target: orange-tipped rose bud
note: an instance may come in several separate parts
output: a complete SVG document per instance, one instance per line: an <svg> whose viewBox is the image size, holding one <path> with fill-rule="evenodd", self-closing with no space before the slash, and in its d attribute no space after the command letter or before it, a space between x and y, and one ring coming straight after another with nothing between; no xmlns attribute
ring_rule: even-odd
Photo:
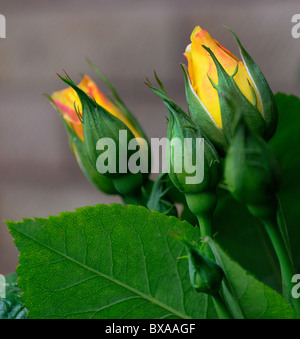
<svg viewBox="0 0 300 339"><path fill-rule="evenodd" d="M76 92L73 88L69 87L69 88L59 91L53 93L51 97L62 115L63 119L72 127L78 136L82 141L84 140L82 123L79 118L77 114L75 108L75 104L77 107L79 112L82 112L82 107L81 102ZM95 83L90 77L86 75L83 78L78 87L88 94L94 99L95 99L96 103L104 108L110 113L122 121L131 131L135 137L140 137L139 133L131 121L110 101L106 97L100 90Z"/></svg>
<svg viewBox="0 0 300 339"><path fill-rule="evenodd" d="M69 88L53 93L50 98L52 102L61 115L69 136L71 147L76 157L78 164L88 179L93 183L101 190L107 193L119 193L124 194L133 189L142 183L143 177L141 173L132 174L122 171L120 174L116 163L116 171L111 174L100 171L97 165L97 160L99 156L97 149L97 142L103 138L109 138L117 144L119 140L119 131L127 131L130 139L136 138L143 141L146 139L141 128L135 119L124 105L121 99L114 101L109 100L99 89L95 83L88 76L84 76L80 84L77 86L72 82L70 78L60 78L70 86ZM120 152L129 145L122 144L118 146Z"/></svg>
<svg viewBox="0 0 300 339"><path fill-rule="evenodd" d="M241 107L244 112L247 123L255 132L268 139L273 135L276 128L277 120L277 111L275 101L272 93L262 73L249 55L243 47L235 34L234 35L239 45L243 60L241 61L218 42L211 37L208 32L197 26L194 30L191 36L191 44L188 45L184 54L188 61L188 70L184 67L185 75L186 91L189 107L194 121L200 125L202 130L214 143L219 150L226 151L230 138L230 129L234 116L235 107Z"/></svg>

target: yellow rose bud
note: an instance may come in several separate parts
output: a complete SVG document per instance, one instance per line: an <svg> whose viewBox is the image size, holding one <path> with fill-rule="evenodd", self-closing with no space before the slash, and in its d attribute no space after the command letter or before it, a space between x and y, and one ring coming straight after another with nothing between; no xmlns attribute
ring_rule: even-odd
<svg viewBox="0 0 300 339"><path fill-rule="evenodd" d="M234 107L242 107L246 114L246 120L250 127L256 132L264 137L269 138L273 135L276 128L277 120L277 110L273 95L264 77L255 63L243 47L235 34L234 35L239 45L242 54L243 62L241 61L217 41L211 37L209 33L197 26L194 30L191 36L191 43L187 47L184 54L188 61L188 69L184 68L185 74L186 91L189 107L194 120L208 136L219 150L226 151L229 142L228 134L224 133L224 128L228 130L234 117Z"/></svg>
<svg viewBox="0 0 300 339"><path fill-rule="evenodd" d="M207 75L211 78L216 85L218 84L218 77L216 65L210 55L202 46L203 45L210 48L217 58L228 74L233 74L238 62L239 66L238 71L234 78L237 85L241 91L252 104L256 101L249 83L254 87L252 82L243 63L228 50L224 48L221 44L214 39L212 39L209 33L197 26L194 30L191 36L191 44L187 46L186 50L184 54L188 61L189 74L193 87L199 98L203 103L218 126L222 127L221 111L219 102L218 93L212 85ZM260 103L258 101L258 109L261 111Z"/></svg>

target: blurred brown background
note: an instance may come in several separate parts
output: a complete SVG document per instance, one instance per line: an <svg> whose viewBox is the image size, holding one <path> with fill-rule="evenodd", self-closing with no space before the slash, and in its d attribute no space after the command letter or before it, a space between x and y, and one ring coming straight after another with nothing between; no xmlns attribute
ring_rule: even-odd
<svg viewBox="0 0 300 339"><path fill-rule="evenodd" d="M57 114L43 95L65 87L55 74L65 69L74 81L80 81L80 71L96 78L84 60L88 57L93 61L118 89L124 100L136 115L150 137L163 137L166 131L165 117L166 111L163 105L144 84L146 76L151 77L155 69L168 90L170 96L186 108L182 73L179 64L186 61L182 54L189 41L190 33L198 23L235 54L239 53L233 37L222 25L227 25L237 32L244 45L264 72L273 90L299 95L300 83L300 39L293 39L291 35L293 14L300 13L299 0L278 1L274 0L245 1L157 0L148 1L140 0L62 0L58 1L18 0L0 0L0 13L5 15L7 23L7 39L0 39L0 251L0 273L5 274L11 272L17 264L17 251L2 220L20 220L24 217L41 217L82 206L100 203L120 202L118 197L106 197L87 182L79 170L68 146L66 134Z"/></svg>

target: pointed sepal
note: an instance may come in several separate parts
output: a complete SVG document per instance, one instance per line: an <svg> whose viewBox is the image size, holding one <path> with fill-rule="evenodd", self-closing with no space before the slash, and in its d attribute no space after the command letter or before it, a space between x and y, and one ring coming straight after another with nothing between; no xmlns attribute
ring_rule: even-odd
<svg viewBox="0 0 300 339"><path fill-rule="evenodd" d="M118 167L119 169L118 155L121 153L127 152L129 140L134 139L133 134L123 122L109 112L103 107L97 104L95 100L81 89L66 75L66 78L59 76L63 81L75 90L82 104L82 112L78 112L83 125L84 143L85 151L91 162L96 169L97 160L101 152L97 148L98 140L106 138L110 139L114 142L116 149L112 148L114 154L111 154L110 159L116 159L115 167L115 171L107 172L105 175L112 177L119 176ZM120 142L120 136L119 131L127 131L127 143ZM109 152L110 148L109 149L105 152Z"/></svg>
<svg viewBox="0 0 300 339"><path fill-rule="evenodd" d="M258 94L263 116L266 123L266 133L265 137L268 141L274 134L276 130L278 121L278 113L276 104L274 96L267 81L259 68L252 58L245 49L241 43L236 33L231 30L230 28L226 27L233 35L236 40L239 47L240 51L243 61L248 73L252 80Z"/></svg>
<svg viewBox="0 0 300 339"><path fill-rule="evenodd" d="M214 296L218 294L221 288L221 285L224 277L224 273L220 266L219 267L216 263L209 259L200 251L198 247L184 240L180 240L185 244L188 255L189 265L189 272L191 284L198 293L203 293Z"/></svg>
<svg viewBox="0 0 300 339"><path fill-rule="evenodd" d="M222 153L227 149L228 145L222 130L215 122L206 108L203 104L198 96L195 92L192 86L187 67L185 65L181 65L184 74L185 88L186 95L188 106L189 111L194 122L199 125L201 129L205 132L207 136L218 150Z"/></svg>
<svg viewBox="0 0 300 339"><path fill-rule="evenodd" d="M217 90L219 98L222 122L222 126L227 142L230 143L231 139L232 124L239 110L242 111L247 123L251 129L260 135L264 136L266 128L266 124L261 114L254 103L253 104L246 98L237 85L234 80L234 77L238 69L238 62L236 69L231 76L227 73L210 48L203 46L203 47L210 55L216 65L218 77L218 84L214 84L209 77L213 87ZM254 89L252 92L255 97ZM251 87L250 82L249 85Z"/></svg>

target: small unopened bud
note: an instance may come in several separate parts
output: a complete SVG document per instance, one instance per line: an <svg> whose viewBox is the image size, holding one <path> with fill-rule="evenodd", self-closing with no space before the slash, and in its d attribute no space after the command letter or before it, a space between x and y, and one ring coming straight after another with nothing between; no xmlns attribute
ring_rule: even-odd
<svg viewBox="0 0 300 339"><path fill-rule="evenodd" d="M155 94L162 99L168 110L169 115L168 126L168 133L167 138L169 142L166 151L167 158L166 163L169 168L169 175L175 187L181 192L185 194L193 194L209 190L216 187L221 177L221 163L217 152L212 144L202 133L198 125L194 123L192 119L174 102L169 98L161 82L155 73L155 77L161 89L153 87L149 81L146 83Z"/></svg>
<svg viewBox="0 0 300 339"><path fill-rule="evenodd" d="M228 153L226 158L225 167L225 180L233 196L238 200L246 204L253 215L264 219L274 217L274 211L276 211L276 195L281 177L279 164L271 148L260 136L256 134L250 129L242 116L240 116L233 130L233 135Z"/></svg>
<svg viewBox="0 0 300 339"><path fill-rule="evenodd" d="M198 248L187 242L184 242L188 253L189 265L189 272L191 283L195 290L200 293L205 293L211 295L215 295L219 292L224 275L223 271L217 264L210 260L203 254L199 250Z"/></svg>

